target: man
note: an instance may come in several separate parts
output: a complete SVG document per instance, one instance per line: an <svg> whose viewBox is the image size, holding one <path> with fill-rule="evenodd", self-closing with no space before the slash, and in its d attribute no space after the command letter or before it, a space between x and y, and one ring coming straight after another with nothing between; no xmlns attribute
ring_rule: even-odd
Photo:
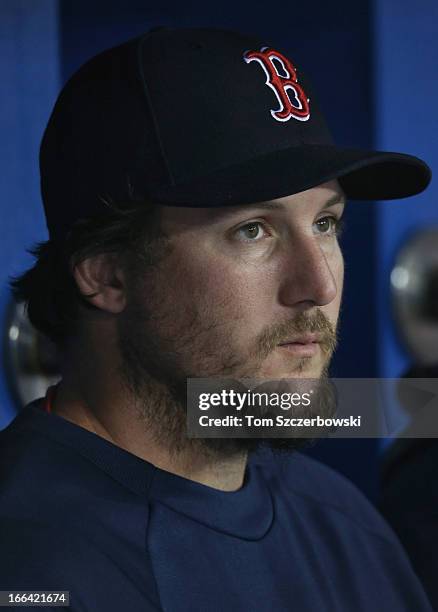
<svg viewBox="0 0 438 612"><path fill-rule="evenodd" d="M334 349L343 282L343 260L338 241L345 198L391 198L412 195L427 187L430 169L418 159L402 154L341 150L333 145L306 78L285 54L247 36L215 30L176 30L158 29L90 60L70 81L60 95L43 138L40 157L42 192L51 241L38 247L36 266L14 282L16 296L27 301L31 321L60 345L63 381L44 398L27 407L1 435L1 590L69 590L72 610L236 610L430 610L429 604L395 536L362 495L340 475L295 451L300 440L209 439L189 438L186 433L185 388L187 378L324 378Z"/></svg>

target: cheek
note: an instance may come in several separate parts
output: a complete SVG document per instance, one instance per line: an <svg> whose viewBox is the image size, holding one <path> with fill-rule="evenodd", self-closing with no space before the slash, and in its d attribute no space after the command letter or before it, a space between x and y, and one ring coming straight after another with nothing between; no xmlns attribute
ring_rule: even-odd
<svg viewBox="0 0 438 612"><path fill-rule="evenodd" d="M180 261L169 278L173 278L171 290L173 294L173 299L186 313L195 311L202 320L220 322L219 329L224 326L232 329L233 334L240 334L245 332L245 328L235 329L236 323L244 321L248 325L257 312L266 312L266 305L262 300L271 294L267 286L267 278L265 272L255 265L241 264L228 257L216 254L208 256L204 253L203 257Z"/></svg>

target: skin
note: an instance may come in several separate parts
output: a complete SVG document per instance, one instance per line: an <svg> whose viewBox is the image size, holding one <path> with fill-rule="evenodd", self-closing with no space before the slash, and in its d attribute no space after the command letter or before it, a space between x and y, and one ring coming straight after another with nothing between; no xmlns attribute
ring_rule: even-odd
<svg viewBox="0 0 438 612"><path fill-rule="evenodd" d="M158 265L140 272L114 256L98 255L76 265L74 276L80 290L98 310L86 313L79 334L66 359L63 375L53 407L55 413L117 445L160 468L223 491L234 491L242 486L248 454L244 445L211 447L203 441L187 439L184 430L183 392L186 377L211 377L225 375L240 378L319 378L326 373L334 349L343 287L344 264L336 233L336 220L341 218L346 203L337 181L331 181L312 189L266 203L210 209L162 207L162 229L169 238L170 250ZM323 338L314 357L300 357L278 345L305 331L319 331Z"/></svg>

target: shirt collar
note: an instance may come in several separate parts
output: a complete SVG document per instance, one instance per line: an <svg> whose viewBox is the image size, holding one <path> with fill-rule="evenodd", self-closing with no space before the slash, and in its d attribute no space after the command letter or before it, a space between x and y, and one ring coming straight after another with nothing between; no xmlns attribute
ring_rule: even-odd
<svg viewBox="0 0 438 612"><path fill-rule="evenodd" d="M263 468L270 459L271 455L265 451L253 454L249 459L246 468L242 487L236 491L230 492L222 491L188 479L159 468L97 435L55 414L48 414L42 410L42 401L38 400L25 408L16 419L15 427L29 427L56 440L86 458L108 474L122 485L152 503L160 504L214 530L247 540L258 540L266 534L271 526L274 516L274 508L272 496Z"/></svg>

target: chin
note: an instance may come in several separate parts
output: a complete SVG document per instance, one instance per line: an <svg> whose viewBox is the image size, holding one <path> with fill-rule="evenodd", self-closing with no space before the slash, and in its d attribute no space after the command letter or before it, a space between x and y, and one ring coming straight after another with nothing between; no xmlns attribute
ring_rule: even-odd
<svg viewBox="0 0 438 612"><path fill-rule="evenodd" d="M273 365L267 368L261 370L259 377L265 379L283 379L306 378L319 379L322 375L324 368L320 361L316 363L314 358L303 358L295 360L296 362L285 367L283 364L276 367Z"/></svg>

